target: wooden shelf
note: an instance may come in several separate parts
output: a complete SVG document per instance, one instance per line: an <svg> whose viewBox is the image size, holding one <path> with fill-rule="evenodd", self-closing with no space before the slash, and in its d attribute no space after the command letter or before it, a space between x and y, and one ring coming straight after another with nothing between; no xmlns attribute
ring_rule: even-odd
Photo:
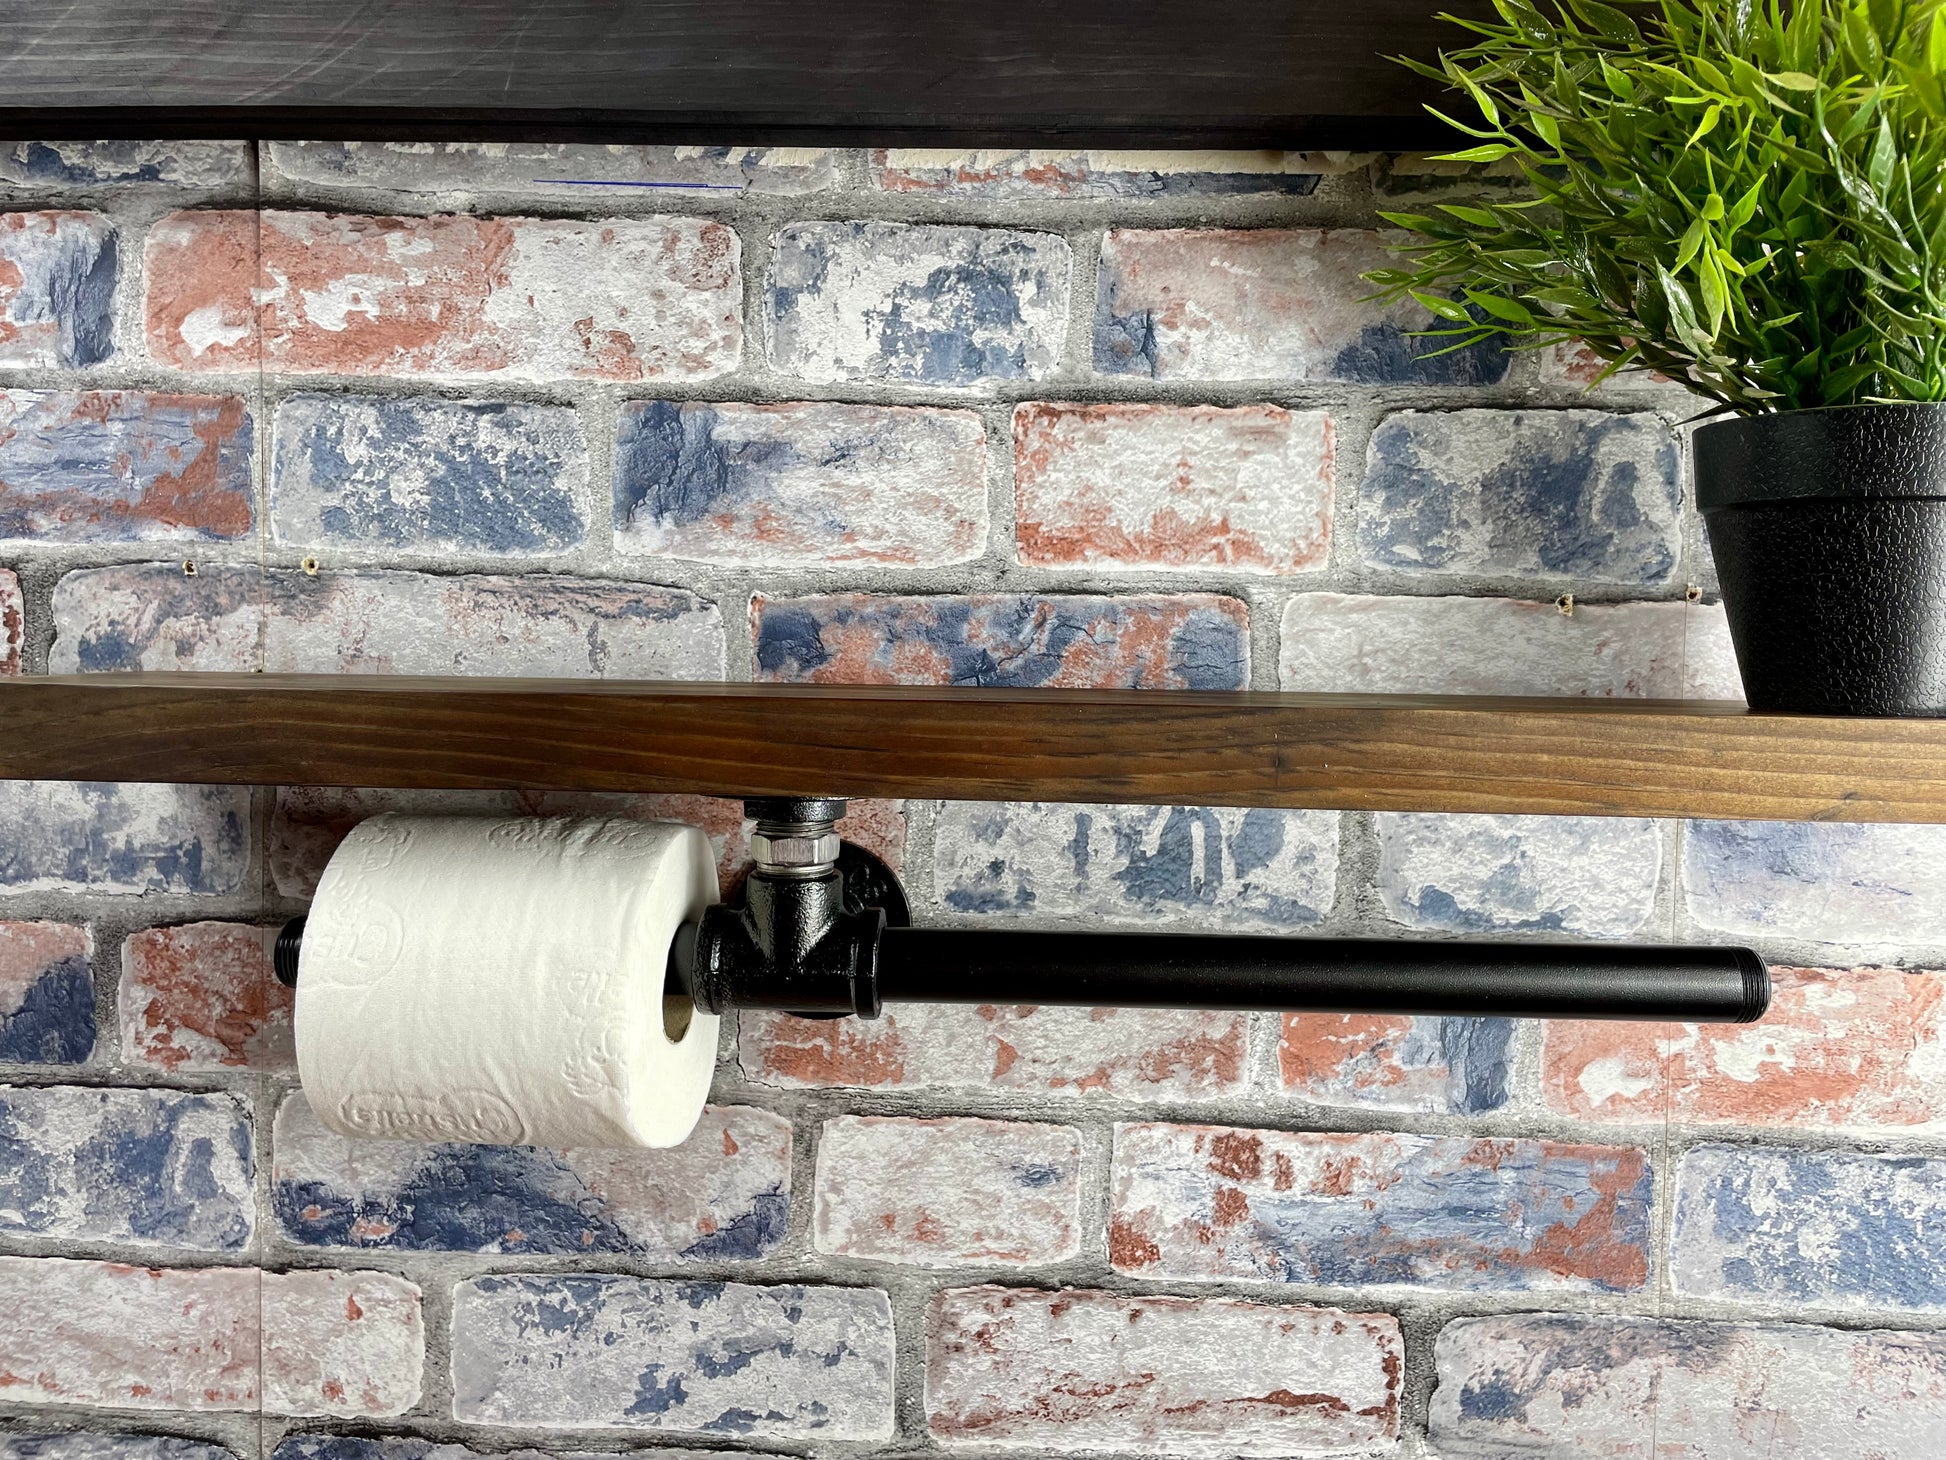
<svg viewBox="0 0 1946 1460"><path fill-rule="evenodd" d="M1465 144L1422 109L1441 89L1387 58L1402 51L1427 59L1466 38L1437 12L1491 16L1486 0L1230 0L1224 7L1097 0L985 0L979 4L901 0L431 0L251 0L74 0L59 6L10 5L0 15L0 135L23 137L191 137L514 140L930 147L1423 149Z"/></svg>
<svg viewBox="0 0 1946 1460"><path fill-rule="evenodd" d="M722 795L796 794L1599 815L1946 823L1946 720L1863 720L1754 714L1733 703L1009 690L170 673L0 680L0 778L697 792Z"/></svg>

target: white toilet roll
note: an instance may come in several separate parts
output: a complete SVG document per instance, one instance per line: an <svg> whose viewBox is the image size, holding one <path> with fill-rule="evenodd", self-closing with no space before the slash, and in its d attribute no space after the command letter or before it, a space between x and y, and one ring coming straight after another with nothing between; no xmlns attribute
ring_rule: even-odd
<svg viewBox="0 0 1946 1460"><path fill-rule="evenodd" d="M312 904L302 946L294 1015L299 1073L310 1103L325 1124L342 1135L498 1144L665 1147L681 1143L699 1118L713 1074L720 1020L671 999L665 1026L664 989L668 950L681 921L698 916L717 893L714 862L706 836L687 826L612 819L491 819L384 814L360 824L332 856Z"/></svg>

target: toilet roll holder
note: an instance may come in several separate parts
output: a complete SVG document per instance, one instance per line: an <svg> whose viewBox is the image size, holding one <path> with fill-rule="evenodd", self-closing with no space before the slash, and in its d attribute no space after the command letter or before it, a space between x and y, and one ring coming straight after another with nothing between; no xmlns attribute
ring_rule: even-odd
<svg viewBox="0 0 1946 1460"><path fill-rule="evenodd" d="M811 1018L878 1017L886 1003L961 1003L1750 1023L1767 1010L1772 986L1764 959L1747 947L1523 942L1510 943L974 928L912 927L906 897L893 868L838 833L847 803L840 798L756 798L747 800L753 863L736 899L712 905L678 930L669 954L665 992L711 1014L762 1008ZM273 961L279 981L296 986L304 923L291 919L276 940Z"/></svg>

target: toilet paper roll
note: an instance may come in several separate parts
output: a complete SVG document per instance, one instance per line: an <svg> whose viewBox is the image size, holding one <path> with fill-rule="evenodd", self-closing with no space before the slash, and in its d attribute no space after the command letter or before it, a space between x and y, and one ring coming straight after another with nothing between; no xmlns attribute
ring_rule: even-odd
<svg viewBox="0 0 1946 1460"><path fill-rule="evenodd" d="M611 819L491 819L384 814L360 824L332 856L311 907L302 947L294 1015L299 1073L310 1103L327 1126L347 1136L558 1146L673 1146L685 1139L701 1113L715 1063L719 1020L664 994L667 954L680 922L697 917L718 892L708 839L690 826Z"/></svg>

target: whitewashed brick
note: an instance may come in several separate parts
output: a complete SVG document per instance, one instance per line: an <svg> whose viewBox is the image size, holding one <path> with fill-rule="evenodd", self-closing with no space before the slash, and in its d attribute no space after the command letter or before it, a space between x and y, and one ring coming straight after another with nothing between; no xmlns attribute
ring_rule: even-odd
<svg viewBox="0 0 1946 1460"><path fill-rule="evenodd" d="M402 1413L418 1402L424 1341L417 1286L387 1274L340 1272L263 1273L245 1268L161 1270L56 1258L0 1257L0 1310L10 1317L0 1328L0 1373L34 1376L31 1383L7 1389L8 1402L31 1405L89 1405L152 1410L264 1410L275 1414L383 1417Z"/></svg>
<svg viewBox="0 0 1946 1460"><path fill-rule="evenodd" d="M617 550L628 555L656 555L736 565L820 567L851 563L916 569L968 562L984 552L988 530L985 428L977 412L823 402L749 403L651 400L623 406L614 463L614 525Z"/></svg>
<svg viewBox="0 0 1946 1460"><path fill-rule="evenodd" d="M1026 803L941 802L936 810L934 900L950 912L1060 920L1272 931L1315 925L1329 913L1335 893L1340 816L1327 811Z"/></svg>
<svg viewBox="0 0 1946 1460"><path fill-rule="evenodd" d="M224 1446L168 1436L122 1433L78 1431L61 1433L17 1433L0 1436L0 1460L237 1460L234 1452Z"/></svg>
<svg viewBox="0 0 1946 1460"><path fill-rule="evenodd" d="M388 571L318 573L239 566L207 566L191 577L175 564L136 564L71 572L56 585L54 673L171 669L228 672L457 674L568 678L717 679L723 673L724 627L717 607L681 590L538 575L449 577Z"/></svg>
<svg viewBox="0 0 1946 1460"><path fill-rule="evenodd" d="M1381 813L1376 818L1381 850L1377 887L1388 917L1408 927L1458 933L1538 932L1586 938L1625 937L1638 932L1651 917L1662 861L1660 834L1654 821L1626 818Z"/></svg>
<svg viewBox="0 0 1946 1460"><path fill-rule="evenodd" d="M1064 1261L1079 1251L1079 1133L1072 1127L962 1118L930 1119L848 1116L824 1122L818 1152L813 1233L818 1250L842 1256L938 1267L977 1265L1019 1266Z"/></svg>
<svg viewBox="0 0 1946 1460"><path fill-rule="evenodd" d="M926 1404L931 1435L946 1445L1065 1453L1128 1452L1171 1457L1289 1457L1361 1453L1389 1445L1398 1435L1402 1339L1391 1315L1264 1305L1217 1298L1134 1297L1090 1290L1018 1290L988 1287L944 1291L932 1300L927 1339Z"/></svg>
<svg viewBox="0 0 1946 1460"><path fill-rule="evenodd" d="M1408 694L1465 694L1727 699L1742 700L1741 684L1722 606L1668 602L1580 605L1566 615L1553 603L1466 597L1386 597L1311 592L1291 599L1282 617L1281 684L1285 690L1327 693Z"/></svg>
<svg viewBox="0 0 1946 1460"><path fill-rule="evenodd" d="M1118 1272L1177 1281L1265 1281L1346 1286L1389 1284L1430 1289L1636 1291L1649 1281L1653 1191L1649 1163L1641 1149L1527 1139L1493 1139L1386 1132L1312 1134L1206 1126L1127 1124L1117 1126L1111 1181L1110 1258Z"/></svg>
<svg viewBox="0 0 1946 1460"><path fill-rule="evenodd" d="M251 830L248 789L199 785L49 781L0 781L0 825L10 833L0 840L0 891L19 893L68 890L115 894L159 892L219 895L241 890L250 860Z"/></svg>
<svg viewBox="0 0 1946 1460"><path fill-rule="evenodd" d="M996 201L1067 199L1113 199L1200 198L1237 195L1309 196L1323 175L1355 170L1373 155L1342 152L993 149L974 151L891 147L871 154L873 184L888 192Z"/></svg>
<svg viewBox="0 0 1946 1460"><path fill-rule="evenodd" d="M748 1107L709 1106L684 1144L665 1150L588 1148L569 1150L354 1139L328 1132L299 1091L282 1104L275 1119L271 1201L285 1237L302 1244L337 1248L582 1255L617 1253L658 1261L735 1261L764 1257L783 1239L790 1200L791 1126L786 1118Z"/></svg>
<svg viewBox="0 0 1946 1460"><path fill-rule="evenodd" d="M1689 821L1682 842L1682 878L1690 915L1704 927L1741 936L1800 939L1835 944L1946 944L1946 827L1818 822L1753 822Z"/></svg>
<svg viewBox="0 0 1946 1460"><path fill-rule="evenodd" d="M1058 363L1066 331L1071 261L1068 243L1057 235L1004 229L881 222L792 223L778 231L765 304L771 363L780 370L819 383L866 381L941 387L969 387L1047 376Z"/></svg>
<svg viewBox="0 0 1946 1460"><path fill-rule="evenodd" d="M1593 1455L1619 1460L1913 1460L1946 1449L1946 1340L1931 1334L1836 1331L1807 1326L1665 1321L1637 1317L1537 1315L1458 1319L1442 1328L1435 1346L1439 1381L1431 1402L1430 1433L1438 1454L1451 1460L1585 1460Z"/></svg>
<svg viewBox="0 0 1946 1460"><path fill-rule="evenodd" d="M956 1088L1065 1096L1200 1101L1241 1093L1247 1082L1248 1015L1223 1011L943 1005L899 1005L877 1020L807 1020L760 1010L739 1015L739 1059L746 1073L759 1083L794 1088L858 1087L895 1089Z"/></svg>
<svg viewBox="0 0 1946 1460"><path fill-rule="evenodd" d="M1013 419L1016 531L1019 560L1032 566L1200 569L1286 575L1322 568L1328 555L1335 486L1335 422L1326 411L1293 412L1271 404L1227 408L1140 403L1076 404L1029 403L1016 408Z"/></svg>
<svg viewBox="0 0 1946 1460"><path fill-rule="evenodd" d="M797 196L827 187L833 182L835 154L829 149L517 142L361 142L279 141L270 144L270 158L277 171L299 182L356 189L381 188L420 193L507 193L588 201L627 199L641 194Z"/></svg>

